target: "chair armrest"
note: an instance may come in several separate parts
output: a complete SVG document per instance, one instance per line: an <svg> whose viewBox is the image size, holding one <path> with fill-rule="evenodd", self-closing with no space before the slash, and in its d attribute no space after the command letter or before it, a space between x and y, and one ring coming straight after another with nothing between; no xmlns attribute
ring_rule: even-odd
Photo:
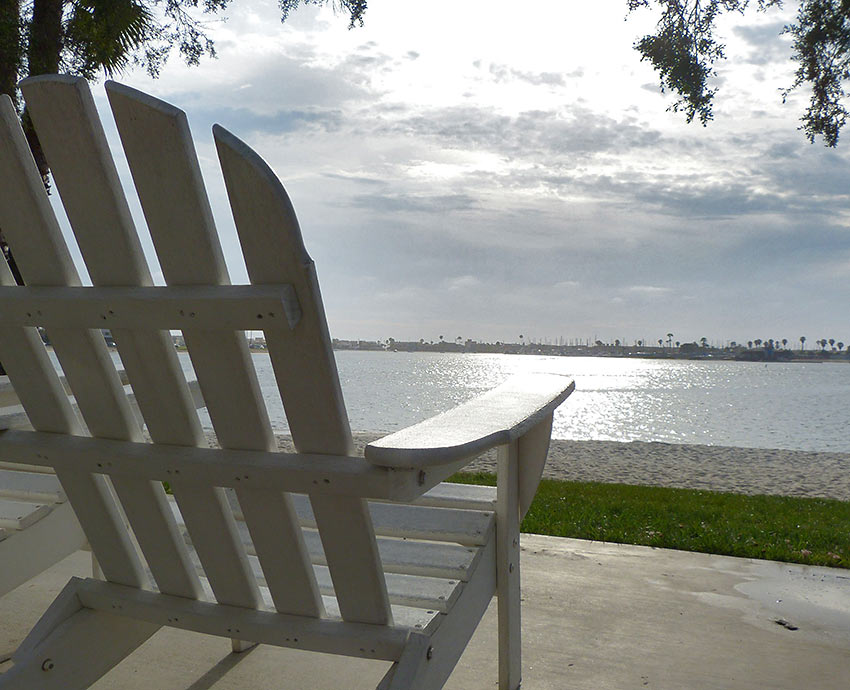
<svg viewBox="0 0 850 690"><path fill-rule="evenodd" d="M529 374L514 377L485 394L434 417L368 444L365 449L365 457L371 464L390 467L431 467L473 458L494 447L507 444L517 439L550 415L574 391L574 382L563 376L551 374Z"/></svg>

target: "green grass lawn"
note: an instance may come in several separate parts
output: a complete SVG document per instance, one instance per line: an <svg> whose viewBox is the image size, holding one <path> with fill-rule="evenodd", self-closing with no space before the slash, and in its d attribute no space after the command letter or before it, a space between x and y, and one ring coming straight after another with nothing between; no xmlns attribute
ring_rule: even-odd
<svg viewBox="0 0 850 690"><path fill-rule="evenodd" d="M754 496L684 489L543 480L533 503L522 525L522 531L547 535L652 546L666 548L807 564L850 568L850 502L826 499L770 496ZM495 474L457 474L449 481L495 485Z"/></svg>

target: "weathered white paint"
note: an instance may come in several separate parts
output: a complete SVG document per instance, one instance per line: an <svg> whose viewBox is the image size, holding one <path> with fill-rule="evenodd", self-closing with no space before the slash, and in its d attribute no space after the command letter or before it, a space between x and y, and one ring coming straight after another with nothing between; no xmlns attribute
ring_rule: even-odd
<svg viewBox="0 0 850 690"><path fill-rule="evenodd" d="M82 80L52 76L26 80L24 91L96 288L82 289L33 171L7 102L3 122L12 143L0 141L0 169L15 172L18 197L0 194L0 224L9 219L33 288L0 289L0 357L12 363L12 393L0 383L0 401L20 402L36 431L0 430L0 553L21 534L35 533L61 511L79 509L107 581L73 579L17 651L13 668L0 676L0 688L85 688L164 625L231 638L237 650L255 642L393 661L379 689L418 690L443 687L496 591L499 597L499 690L517 690L520 677L519 521L536 489L547 453L553 410L573 389L564 378L544 375L518 378L464 406L369 445L366 459L351 457L351 440L316 277L288 198L269 168L241 142L217 127L214 133L249 275L258 288L234 289L228 279L184 113L115 83L108 86L111 103L168 287L154 289L89 93ZM262 324L298 454L278 453L244 337L234 329L251 326L258 306L285 311ZM85 330L105 309L153 443L143 443L130 400L97 332ZM439 484L476 454L499 447L498 487L452 487ZM63 382L55 375L31 322L46 318L72 392L93 438L85 438ZM165 330L174 323L183 328L201 395L185 382ZM160 591L152 591L102 475L110 476ZM193 402L206 402L222 449L205 449ZM168 320L188 304L195 314L186 322ZM26 463L58 474L20 473ZM7 266L0 261L0 285L11 285ZM176 499L166 498L159 481L169 481ZM22 223L36 220L36 230L27 237Z"/></svg>
<svg viewBox="0 0 850 690"><path fill-rule="evenodd" d="M376 465L407 467L426 467L474 457L492 448L514 442L547 418L574 391L574 383L568 378L552 374L528 374L515 376L487 393L444 413L370 443L365 448L365 458Z"/></svg>
<svg viewBox="0 0 850 690"><path fill-rule="evenodd" d="M292 285L197 286L91 287L0 287L0 300L4 306L0 314L0 324L15 326L41 326L47 328L95 328L160 330L177 329L224 330L293 329L300 319L300 309Z"/></svg>
<svg viewBox="0 0 850 690"><path fill-rule="evenodd" d="M177 108L110 81L107 92L151 235L170 290L195 290L211 295L239 293L239 288L227 285L229 280L185 114ZM234 332L233 323L212 319L209 323L183 324L184 336L219 442L224 448L269 451L277 448L244 335ZM278 611L317 616L323 612L315 580L288 496L259 486L239 486L237 492ZM262 290L272 292L275 298L270 305L248 303L252 329L260 322L270 329L292 329L300 320L300 311L292 285L251 286L241 291ZM219 299L211 298L210 316L223 309ZM174 233L175 223L182 229Z"/></svg>

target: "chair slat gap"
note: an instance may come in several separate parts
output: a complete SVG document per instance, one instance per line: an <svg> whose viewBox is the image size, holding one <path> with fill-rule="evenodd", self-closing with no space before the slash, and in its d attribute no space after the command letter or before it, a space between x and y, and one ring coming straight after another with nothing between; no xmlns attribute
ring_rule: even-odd
<svg viewBox="0 0 850 690"><path fill-rule="evenodd" d="M266 341L295 445L299 452L316 452L344 455L350 452L352 439L338 378L314 266L306 252L293 208L280 182L264 162L248 147L217 125L213 130L229 198L249 275L253 284L290 283L295 289L303 316L292 332L266 331ZM392 621L384 575L366 502L358 498L328 498L312 496L313 506L342 616L345 620L389 625Z"/></svg>
<svg viewBox="0 0 850 690"><path fill-rule="evenodd" d="M129 88L109 83L107 90L121 139L167 284L172 285L226 285L230 283L185 114L178 109ZM273 450L277 449L251 357L243 334L231 331L184 329L183 334L219 443L227 449ZM324 612L318 588L290 497L280 492L245 490L236 492L277 611L317 617Z"/></svg>

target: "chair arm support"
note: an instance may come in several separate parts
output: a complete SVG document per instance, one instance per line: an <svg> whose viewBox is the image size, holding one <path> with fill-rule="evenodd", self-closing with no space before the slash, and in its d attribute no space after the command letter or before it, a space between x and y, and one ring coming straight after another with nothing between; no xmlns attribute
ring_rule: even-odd
<svg viewBox="0 0 850 690"><path fill-rule="evenodd" d="M372 464L382 466L423 468L452 463L473 458L494 447L509 444L551 416L555 409L574 391L574 382L560 375L548 374L529 374L514 377L485 394L429 419L366 445L365 458Z"/></svg>

